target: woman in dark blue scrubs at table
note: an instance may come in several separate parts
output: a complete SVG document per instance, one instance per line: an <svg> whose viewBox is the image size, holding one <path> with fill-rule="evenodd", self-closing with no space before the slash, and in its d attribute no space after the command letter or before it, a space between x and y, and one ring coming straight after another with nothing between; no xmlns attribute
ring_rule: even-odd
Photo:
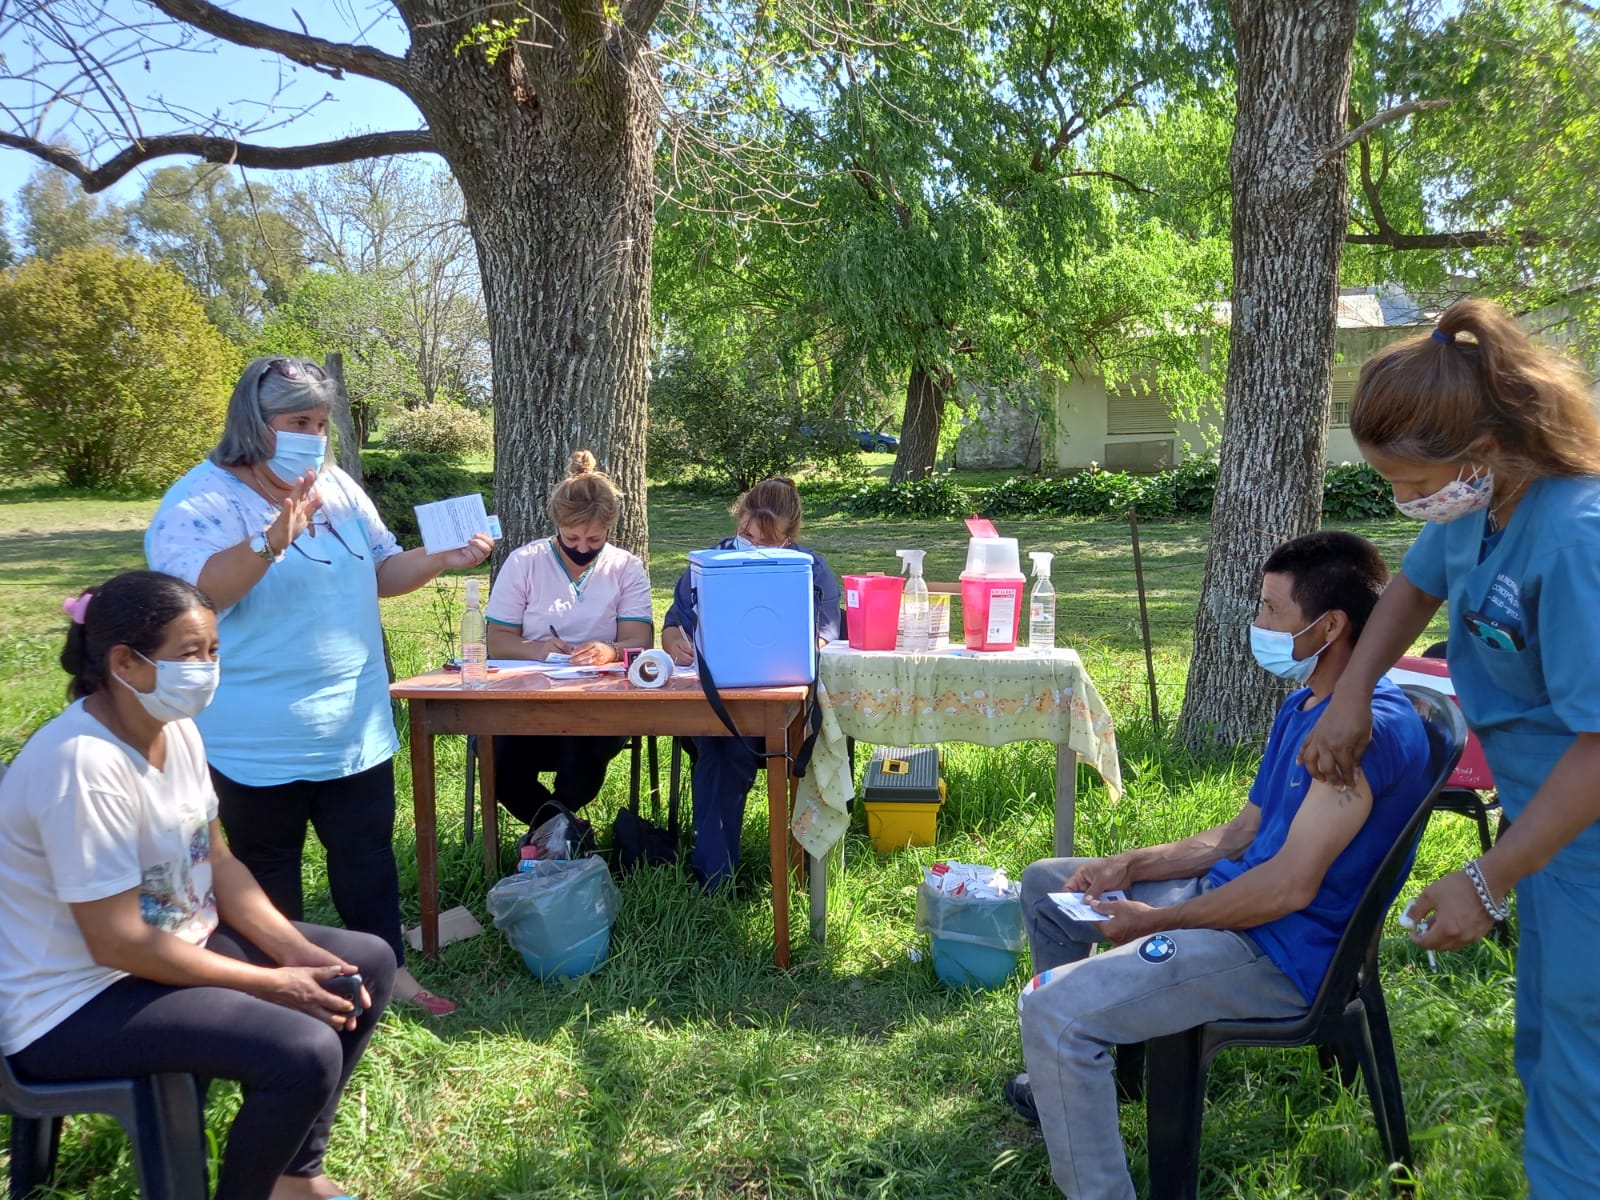
<svg viewBox="0 0 1600 1200"><path fill-rule="evenodd" d="M1490 852L1426 887L1411 909L1427 925L1412 936L1425 948L1454 949L1483 936L1503 914L1513 886L1520 897L1515 1062L1527 1095L1524 1161L1533 1200L1593 1195L1594 1165L1600 1161L1600 953L1600 673L1600 423L1586 378L1561 358L1533 345L1507 312L1482 301L1463 301L1444 311L1434 331L1383 350L1363 366L1351 414L1351 430L1368 462L1389 480L1402 513L1427 521L1377 607L1323 718L1304 745L1301 758L1318 778L1347 781L1371 727L1367 700L1372 684L1421 635L1441 603L1449 601L1449 670L1465 715L1481 740L1511 824Z"/></svg>
<svg viewBox="0 0 1600 1200"><path fill-rule="evenodd" d="M745 741L728 737L695 737L692 789L695 838L690 865L706 890L715 892L731 884L739 859L740 838L747 796L762 762ZM719 549L787 548L811 555L816 633L821 646L838 636L841 592L835 573L820 555L796 544L803 516L799 494L790 478L776 477L758 483L738 498L731 511L736 523L736 535L717 544ZM697 619L688 571L683 572L674 590L674 600L663 621L662 647L682 666L694 662L694 636Z"/></svg>

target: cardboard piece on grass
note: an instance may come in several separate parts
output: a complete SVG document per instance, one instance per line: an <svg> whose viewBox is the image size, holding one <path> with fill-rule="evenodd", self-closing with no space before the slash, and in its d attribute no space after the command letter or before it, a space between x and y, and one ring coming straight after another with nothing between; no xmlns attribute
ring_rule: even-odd
<svg viewBox="0 0 1600 1200"><path fill-rule="evenodd" d="M475 937L483 932L482 927L465 906L456 906L441 913L438 922L440 946ZM420 953L422 949L421 932L420 927L407 929L405 936L407 944Z"/></svg>

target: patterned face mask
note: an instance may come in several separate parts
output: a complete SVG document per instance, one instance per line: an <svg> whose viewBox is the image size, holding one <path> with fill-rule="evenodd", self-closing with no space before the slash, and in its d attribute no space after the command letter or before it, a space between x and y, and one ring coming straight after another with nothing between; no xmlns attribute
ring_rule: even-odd
<svg viewBox="0 0 1600 1200"><path fill-rule="evenodd" d="M1408 518L1443 524L1488 507L1493 496L1493 473L1487 468L1474 467L1471 475L1467 476L1464 464L1457 478L1430 495L1406 501L1396 501L1397 509Z"/></svg>

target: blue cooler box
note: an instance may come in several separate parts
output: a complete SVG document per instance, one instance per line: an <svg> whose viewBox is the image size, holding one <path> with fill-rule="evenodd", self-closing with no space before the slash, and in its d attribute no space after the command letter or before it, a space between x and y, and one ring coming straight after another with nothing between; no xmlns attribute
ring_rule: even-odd
<svg viewBox="0 0 1600 1200"><path fill-rule="evenodd" d="M749 550L700 550L689 553L691 583L697 614L696 651L710 666L718 688L807 684L815 680L817 655L811 557L804 553L779 547Z"/></svg>

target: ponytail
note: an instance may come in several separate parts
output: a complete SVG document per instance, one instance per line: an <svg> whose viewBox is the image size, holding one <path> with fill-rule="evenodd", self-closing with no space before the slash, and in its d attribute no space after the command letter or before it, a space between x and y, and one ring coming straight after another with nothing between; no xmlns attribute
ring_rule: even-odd
<svg viewBox="0 0 1600 1200"><path fill-rule="evenodd" d="M1585 377L1565 358L1533 343L1509 313L1489 302L1472 298L1446 308L1433 332L1404 340L1377 353L1363 365L1351 409L1350 429L1359 445L1411 462L1457 462L1469 458L1469 447L1484 433L1492 434L1499 448L1489 465L1525 477L1600 475L1600 420Z"/></svg>

